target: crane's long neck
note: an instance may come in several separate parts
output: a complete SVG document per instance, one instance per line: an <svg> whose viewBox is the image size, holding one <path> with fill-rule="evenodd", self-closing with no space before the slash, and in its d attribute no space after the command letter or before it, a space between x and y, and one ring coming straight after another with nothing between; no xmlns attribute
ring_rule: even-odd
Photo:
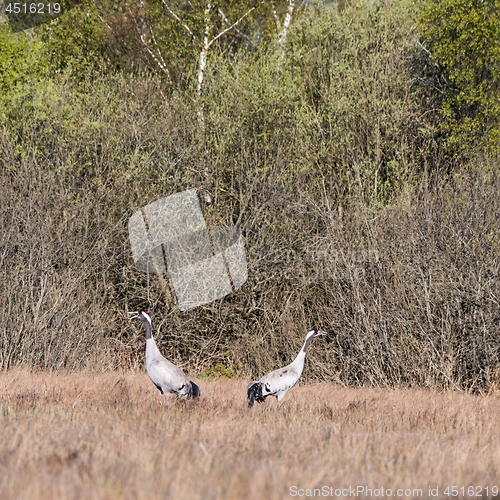
<svg viewBox="0 0 500 500"><path fill-rule="evenodd" d="M160 354L159 350L154 339L152 335L152 328L150 322L147 320L142 322L146 331L146 358L149 359L154 357Z"/></svg>
<svg viewBox="0 0 500 500"><path fill-rule="evenodd" d="M144 320L143 323L144 326L146 331L146 340L153 339L154 342L154 340L152 336L152 328L150 323L148 320Z"/></svg>
<svg viewBox="0 0 500 500"><path fill-rule="evenodd" d="M301 374L304 366L306 353L307 349L313 338L314 337L310 337L305 339L305 341L302 347L302 348L295 359L292 363L292 364L297 370L299 374Z"/></svg>

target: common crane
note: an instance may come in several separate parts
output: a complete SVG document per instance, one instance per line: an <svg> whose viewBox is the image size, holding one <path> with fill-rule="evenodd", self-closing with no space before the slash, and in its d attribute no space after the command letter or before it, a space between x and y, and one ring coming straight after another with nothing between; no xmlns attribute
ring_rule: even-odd
<svg viewBox="0 0 500 500"><path fill-rule="evenodd" d="M200 395L200 389L195 383L189 380L182 370L166 359L162 356L158 348L152 335L151 319L147 312L143 310L142 311L129 313L136 315L129 319L139 319L142 323L146 331L146 366L147 372L151 380L159 391L160 395L165 394L168 402L169 393L188 398L199 399Z"/></svg>
<svg viewBox="0 0 500 500"><path fill-rule="evenodd" d="M327 333L313 329L308 332L303 346L294 361L286 367L280 368L266 375L259 380L251 383L247 389L247 398L248 406L252 408L254 401L263 402L266 397L274 395L277 399L275 410L277 412L280 402L288 390L289 390L296 384L302 373L304 366L306 351L312 340L317 337Z"/></svg>

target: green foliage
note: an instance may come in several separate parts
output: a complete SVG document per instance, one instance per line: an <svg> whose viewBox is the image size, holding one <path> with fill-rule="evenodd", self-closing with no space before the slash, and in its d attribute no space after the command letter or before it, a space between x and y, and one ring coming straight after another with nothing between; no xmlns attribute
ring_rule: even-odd
<svg viewBox="0 0 500 500"><path fill-rule="evenodd" d="M198 374L198 378L204 380L213 380L220 377L224 376L228 378L234 378L239 376L239 372L238 372L232 368L228 368L223 365L219 363L214 366L210 367L203 371Z"/></svg>
<svg viewBox="0 0 500 500"><path fill-rule="evenodd" d="M456 140L467 135L475 141L479 137L486 146L499 148L500 142L500 0L428 0L424 5L417 25L433 59L439 66L450 83L442 110L446 128Z"/></svg>
<svg viewBox="0 0 500 500"><path fill-rule="evenodd" d="M320 197L326 188L333 201L354 195L366 200L376 202L389 200L414 173L424 170L425 159L432 137L431 115L426 108L414 83L414 70L410 63L415 52L412 28L418 13L412 2L401 1L391 5L382 2L367 6L365 2L350 2L341 9L336 7L311 9L289 32L287 55L283 60L276 46L252 56L233 60L230 72L223 63L213 65L214 76L207 75L206 91L207 131L214 142L214 148L224 148L233 158L258 154L270 159L259 168L259 180L271 175L285 183L303 185L308 194Z"/></svg>
<svg viewBox="0 0 500 500"><path fill-rule="evenodd" d="M418 118L421 107L417 93L412 86L412 69L408 62L414 52L411 30L416 14L414 3L403 1L390 5L385 2L366 3L348 2L342 10L332 9L322 14L317 11L298 25L291 38L292 49L291 64L300 69L303 82L301 116L305 133L309 136L307 157L329 178L334 170L349 193L361 189L360 194L368 199L389 200L403 179L407 180L411 170L419 170L420 151L426 142L426 122Z"/></svg>
<svg viewBox="0 0 500 500"><path fill-rule="evenodd" d="M43 62L41 65L39 60L42 54L42 44L37 40L30 39L30 36L24 33L12 33L7 24L0 24L0 98L4 99L15 86L25 84L30 78L39 76L43 71Z"/></svg>
<svg viewBox="0 0 500 500"><path fill-rule="evenodd" d="M99 18L98 13L92 1L86 0L77 3L67 0L63 2L64 14L50 22L43 25L37 30L44 44L46 57L53 72L58 72L71 66L75 77L88 72L91 67L102 66L110 61L112 53L110 34L108 28Z"/></svg>

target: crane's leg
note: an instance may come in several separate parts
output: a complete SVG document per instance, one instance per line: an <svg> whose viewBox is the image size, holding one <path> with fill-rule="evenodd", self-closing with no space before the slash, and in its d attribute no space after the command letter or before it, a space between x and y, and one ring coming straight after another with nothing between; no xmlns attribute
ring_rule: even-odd
<svg viewBox="0 0 500 500"><path fill-rule="evenodd" d="M168 406L169 401L169 397L170 393L164 393L163 390L160 388L158 388L160 399L161 404L163 404L163 397L162 399L163 394L165 394L166 403Z"/></svg>
<svg viewBox="0 0 500 500"><path fill-rule="evenodd" d="M275 408L275 412L278 412L280 402L283 398L286 393L286 390L285 393L282 393L276 396L277 400L277 403Z"/></svg>
<svg viewBox="0 0 500 500"><path fill-rule="evenodd" d="M162 400L163 391L160 385L157 385L155 382L155 386L156 386L159 393L160 399L161 402Z"/></svg>

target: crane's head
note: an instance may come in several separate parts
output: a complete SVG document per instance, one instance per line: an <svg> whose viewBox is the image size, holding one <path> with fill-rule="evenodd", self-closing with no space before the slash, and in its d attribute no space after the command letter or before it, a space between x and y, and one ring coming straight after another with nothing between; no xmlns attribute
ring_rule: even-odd
<svg viewBox="0 0 500 500"><path fill-rule="evenodd" d="M138 319L142 322L148 322L151 326L151 319L149 315L146 310L142 310L138 312L129 312L129 314L135 315L128 319Z"/></svg>
<svg viewBox="0 0 500 500"><path fill-rule="evenodd" d="M303 348L304 352L308 349L307 348L313 339L317 337L325 334L327 332L319 331L318 329L314 328L307 333L304 346Z"/></svg>
<svg viewBox="0 0 500 500"><path fill-rule="evenodd" d="M319 329L314 328L308 332L306 336L306 340L312 340L312 339L326 334L326 332L318 330Z"/></svg>

